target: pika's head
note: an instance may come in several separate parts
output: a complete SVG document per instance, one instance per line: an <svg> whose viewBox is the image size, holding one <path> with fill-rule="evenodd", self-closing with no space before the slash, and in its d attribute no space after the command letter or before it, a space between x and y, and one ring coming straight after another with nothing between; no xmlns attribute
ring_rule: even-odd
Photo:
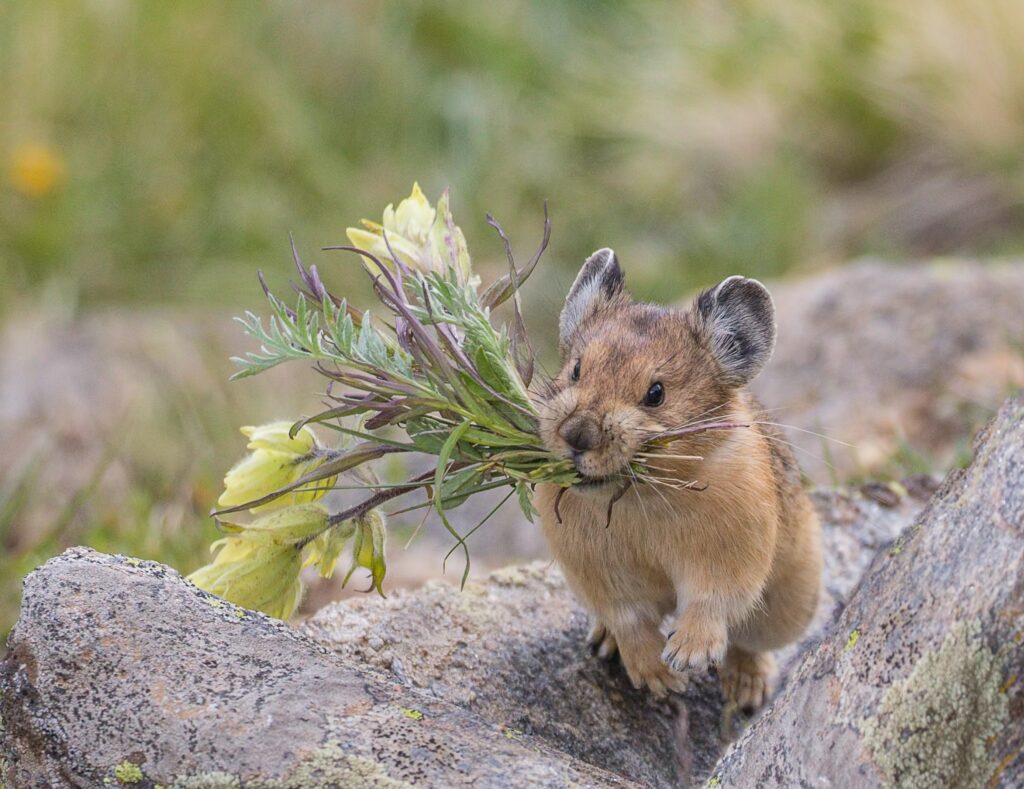
<svg viewBox="0 0 1024 789"><path fill-rule="evenodd" d="M736 391L756 376L770 357L775 342L774 308L770 293L756 280L735 276L700 294L689 309L675 309L634 302L624 289L624 275L612 249L600 249L586 260L567 296L559 321L562 369L552 381L540 409L541 436L549 452L573 460L580 474L595 485L625 471L637 452L653 437L709 417L723 419Z"/></svg>

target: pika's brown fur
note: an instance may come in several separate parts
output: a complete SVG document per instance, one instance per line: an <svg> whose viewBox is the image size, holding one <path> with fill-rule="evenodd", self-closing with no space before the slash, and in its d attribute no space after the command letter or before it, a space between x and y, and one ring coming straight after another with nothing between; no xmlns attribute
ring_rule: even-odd
<svg viewBox="0 0 1024 789"><path fill-rule="evenodd" d="M822 564L819 523L802 486L794 456L743 386L763 367L774 345L774 312L769 294L757 281L735 277L700 295L689 311L635 303L623 290L623 276L613 252L601 249L587 261L568 296L560 324L563 368L542 398L541 431L549 451L574 460L586 483L566 490L550 484L539 486L536 499L546 537L573 590L596 617L590 640L603 658L619 653L631 681L660 695L684 687L683 670L724 663L720 671L725 695L743 707L757 707L766 700L775 671L770 652L797 639L809 623L818 600ZM685 435L662 447L651 447L650 437L705 420L740 422L751 426ZM647 466L652 479L636 480L629 466L635 460ZM659 628L668 613L675 617L667 642ZM649 393L660 382L663 402Z"/></svg>

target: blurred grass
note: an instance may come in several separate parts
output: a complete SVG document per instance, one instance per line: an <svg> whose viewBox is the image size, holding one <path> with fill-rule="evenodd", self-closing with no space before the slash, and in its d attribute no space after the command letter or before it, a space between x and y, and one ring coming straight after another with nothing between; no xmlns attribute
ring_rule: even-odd
<svg viewBox="0 0 1024 789"><path fill-rule="evenodd" d="M536 235L541 199L551 198L556 231L553 252L563 281L590 249L614 242L642 293L668 297L738 270L764 276L873 251L917 254L1022 247L1024 133L1024 7L1012 0L863 1L826 5L801 0L735 3L426 3L136 3L114 0L48 4L14 0L0 7L0 148L9 157L24 144L44 144L58 156L65 174L50 194L34 198L5 187L0 202L0 264L6 304L54 278L75 289L86 304L149 301L251 303L253 267L281 276L289 230L307 251L341 239L344 224L406 194L415 178L433 195L449 183L477 256L495 259L499 251L482 219L490 209L526 244ZM970 191L954 215L920 219L921 206L895 205L905 216L872 213L869 194L885 192L887 174L950 191ZM963 232L940 228L949 219Z"/></svg>
<svg viewBox="0 0 1024 789"><path fill-rule="evenodd" d="M9 0L0 5L0 313L10 323L55 305L73 318L113 306L207 308L221 315L261 303L253 272L262 267L275 287L288 277L287 235L345 291L367 296L353 266L315 250L343 239L343 227L402 197L417 178L431 198L451 184L458 218L486 278L501 265L501 249L484 222L484 211L494 212L523 251L537 242L542 199L550 198L555 230L549 259L526 289L531 332L549 348L560 299L584 255L600 246L615 245L637 295L665 302L734 272L773 278L870 253L898 256L1022 251L1024 243L1024 8L1017 0L857 0L829 5L803 0L734 3L610 2L221 2L138 3L121 0L44 3ZM194 566L210 536L203 516L220 475L235 456L235 423L268 417L241 392L229 406L182 386L134 407L135 429L113 466L132 469L116 507L95 506L110 469L59 492L52 522L16 540L30 491L44 484L52 453L36 468L24 456L0 465L1 575L11 579L65 543L77 541ZM182 457L182 441L205 441L200 466ZM110 433L83 434L92 461ZM204 374L222 380L228 367L211 365ZM14 611L0 598L0 629ZM198 435L181 425L207 424Z"/></svg>

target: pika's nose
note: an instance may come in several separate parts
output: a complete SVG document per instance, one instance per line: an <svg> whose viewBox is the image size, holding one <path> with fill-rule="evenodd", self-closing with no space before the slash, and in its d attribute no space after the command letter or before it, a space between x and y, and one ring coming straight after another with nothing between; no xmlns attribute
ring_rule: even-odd
<svg viewBox="0 0 1024 789"><path fill-rule="evenodd" d="M595 421L586 417L578 416L569 419L564 422L559 431L561 436L575 453L581 453L594 448L600 444L601 431Z"/></svg>

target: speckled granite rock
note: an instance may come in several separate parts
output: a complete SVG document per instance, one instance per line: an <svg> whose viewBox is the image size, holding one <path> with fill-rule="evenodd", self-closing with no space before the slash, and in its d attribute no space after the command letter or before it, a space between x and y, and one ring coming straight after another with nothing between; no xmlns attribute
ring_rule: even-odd
<svg viewBox="0 0 1024 789"><path fill-rule="evenodd" d="M282 623L237 608L198 590L165 566L73 549L48 563L27 578L21 617L9 640L9 652L0 670L0 750L6 784L13 787L103 786L104 782L190 787L262 787L460 785L612 786L625 784L623 779L549 748L543 740L512 732L457 706L385 680L320 647Z"/></svg>
<svg viewBox="0 0 1024 789"><path fill-rule="evenodd" d="M676 715L676 703L655 701L633 689L621 668L593 658L585 647L587 619L570 594L560 574L545 562L493 572L486 584L469 584L464 591L436 581L417 591L398 591L386 600L366 598L332 604L304 624L301 631L355 663L372 667L407 686L456 703L519 732L539 737L584 760L650 785L671 786L684 782L691 773L706 774L720 751L718 731L721 703L717 685L708 677L692 684L685 697L682 716Z"/></svg>
<svg viewBox="0 0 1024 789"><path fill-rule="evenodd" d="M366 598L328 605L302 626L303 632L360 665L372 666L411 688L420 689L545 740L585 761L653 785L685 784L705 777L722 751L722 703L716 680L706 675L695 677L685 695L671 706L650 701L632 689L618 665L608 666L590 656L583 645L587 627L586 615L573 600L559 572L547 562L492 573L485 585L470 584L462 594L449 585L434 582L417 591L397 591L386 600ZM832 621L879 547L886 545L908 525L924 501L919 497L887 486L883 505L871 491L818 491L813 496L826 528L827 580L816 623L802 646L810 646ZM782 655L784 667L796 656L797 646Z"/></svg>
<svg viewBox="0 0 1024 789"><path fill-rule="evenodd" d="M73 549L28 577L22 616L9 641L10 652L0 671L0 758L6 759L7 781L14 786L93 785L137 766L144 786L163 785L373 785L393 780L452 785L476 781L481 785L612 785L622 781L664 786L691 783L706 776L721 751L721 702L714 678L698 676L683 699L658 703L631 688L619 668L598 661L582 646L587 623L556 569L542 563L500 571L461 592L439 583L384 599L369 597L332 605L297 630L203 594L161 565ZM818 626L828 625L877 549L907 525L921 505L919 498L888 488L878 491L821 492L814 495L825 522L829 577Z"/></svg>
<svg viewBox="0 0 1024 789"><path fill-rule="evenodd" d="M889 550L879 553L830 635L805 658L771 708L744 733L715 770L713 785L742 787L805 786L1024 786L1024 633L1024 396L1009 400L979 438L972 467L951 475L916 523Z"/></svg>

